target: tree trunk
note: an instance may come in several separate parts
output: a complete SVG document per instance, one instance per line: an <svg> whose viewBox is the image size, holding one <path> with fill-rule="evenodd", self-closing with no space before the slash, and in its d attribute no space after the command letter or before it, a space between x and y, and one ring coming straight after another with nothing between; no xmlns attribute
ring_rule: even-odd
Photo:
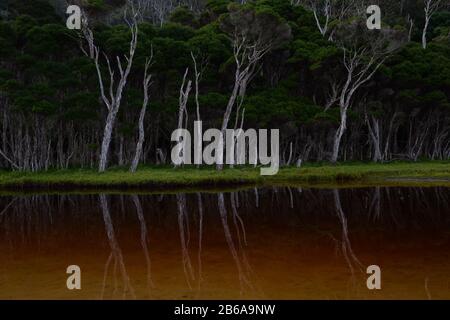
<svg viewBox="0 0 450 320"><path fill-rule="evenodd" d="M148 102L148 96L146 96L145 98L144 96L144 101L140 114L138 127L139 125L139 135L134 158L131 165L130 172L135 173L141 157L143 146L143 145L145 138L144 122L146 110Z"/></svg>
<svg viewBox="0 0 450 320"><path fill-rule="evenodd" d="M232 93L229 99L225 113L223 118L221 130L222 134L222 138L219 142L219 146L218 150L223 150L224 146L223 141L226 134L226 129L227 129L233 107L237 98L240 86L241 86L239 78L240 78L240 72L238 69L236 72L235 82ZM216 164L216 169L218 170L222 170L223 168L223 151L219 158L220 161Z"/></svg>
<svg viewBox="0 0 450 320"><path fill-rule="evenodd" d="M378 162L383 160L382 154L381 151L381 144L380 129L379 120L373 117L367 119L367 123L369 131L369 134L372 140L374 151L372 158L373 163L374 162Z"/></svg>
<svg viewBox="0 0 450 320"><path fill-rule="evenodd" d="M99 167L99 172L104 172L106 169L108 160L109 150L113 130L116 118L117 112L117 111L114 106L111 111L108 112L108 114L105 126L104 131L102 142Z"/></svg>
<svg viewBox="0 0 450 320"><path fill-rule="evenodd" d="M424 28L422 34L422 45L423 49L426 49L427 47L427 32L430 20L428 16L427 16L425 20L425 23Z"/></svg>
<svg viewBox="0 0 450 320"><path fill-rule="evenodd" d="M341 120L340 125L335 134L333 146L333 151L331 159L331 162L335 164L337 162L339 155L340 146L342 137L346 129L347 115L347 108L343 108L341 112Z"/></svg>

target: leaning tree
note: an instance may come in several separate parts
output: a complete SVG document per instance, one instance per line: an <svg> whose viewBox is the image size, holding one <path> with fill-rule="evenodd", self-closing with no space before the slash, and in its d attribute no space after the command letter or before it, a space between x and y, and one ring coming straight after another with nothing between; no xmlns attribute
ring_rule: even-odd
<svg viewBox="0 0 450 320"><path fill-rule="evenodd" d="M290 39L291 35L291 30L288 24L278 15L273 11L263 8L259 8L252 5L238 5L233 3L228 6L229 12L221 17L220 22L221 29L229 36L233 50L233 57L235 70L234 75L234 85L226 107L221 126L222 136L224 137L233 111L236 107L237 116L241 107L249 84L257 72L262 58L272 50L280 46ZM217 168L220 171L223 167L223 153L220 153ZM220 140L218 150L223 150L223 139Z"/></svg>
<svg viewBox="0 0 450 320"><path fill-rule="evenodd" d="M361 87L370 81L389 56L390 56L406 42L407 37L404 33L390 29L372 30L368 30L363 21L356 21L350 24L340 26L336 34L336 42L342 53L342 58L343 74L341 74L332 81L332 88L335 98L335 103L339 106L340 114L339 126L334 136L333 147L331 158L331 163L336 163L338 159L342 137L346 130L348 118L348 111L352 105L355 95Z"/></svg>

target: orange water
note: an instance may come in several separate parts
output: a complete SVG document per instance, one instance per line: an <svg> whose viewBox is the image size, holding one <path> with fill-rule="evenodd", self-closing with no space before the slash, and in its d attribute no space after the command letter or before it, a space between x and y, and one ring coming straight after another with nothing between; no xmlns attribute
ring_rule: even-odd
<svg viewBox="0 0 450 320"><path fill-rule="evenodd" d="M108 226L97 196L52 196L2 197L0 210L15 200L1 216L0 240L0 299L329 299L450 299L450 247L449 210L434 198L435 190L428 189L417 194L411 189L391 189L389 202L386 190L382 189L380 200L373 201L374 190L343 190L339 191L345 220L338 216L331 190L260 190L257 208L254 191L239 192L238 216L233 214L229 193L225 195L227 218L225 223L217 212L217 194L202 194L204 212L200 223L197 195L187 195L187 211L180 222L175 196L139 196L144 220L140 219L130 196L107 196L109 214L112 224ZM382 290L367 290L366 267L373 264L381 266ZM68 290L66 286L66 268L70 265L80 265L82 290ZM440 189L447 198L450 190ZM113 230L113 235L108 238L106 230Z"/></svg>

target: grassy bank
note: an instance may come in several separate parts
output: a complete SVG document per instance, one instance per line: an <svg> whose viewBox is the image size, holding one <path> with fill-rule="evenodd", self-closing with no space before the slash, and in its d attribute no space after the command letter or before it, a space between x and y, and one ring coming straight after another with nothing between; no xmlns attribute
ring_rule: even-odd
<svg viewBox="0 0 450 320"><path fill-rule="evenodd" d="M372 185L376 184L385 185L418 185L450 185L450 162L433 162L411 163L400 162L387 164L355 163L345 163L334 166L327 164L307 164L300 169L291 167L287 168L282 168L276 176L261 176L259 169L251 168L227 169L219 173L213 168L183 168L175 169L171 167L141 167L135 175L130 173L125 169L115 168L101 174L91 170L82 170L78 169L32 173L14 172L0 172L0 189L7 190L16 189L102 189L153 188L162 189L166 188L221 187L244 185L282 184L317 185L332 185L349 183L363 185Z"/></svg>

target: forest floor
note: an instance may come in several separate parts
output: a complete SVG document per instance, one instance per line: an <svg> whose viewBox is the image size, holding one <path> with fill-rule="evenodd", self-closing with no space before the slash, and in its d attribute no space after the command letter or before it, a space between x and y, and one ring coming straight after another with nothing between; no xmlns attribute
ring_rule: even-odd
<svg viewBox="0 0 450 320"><path fill-rule="evenodd" d="M244 167L232 169L228 168L219 173L212 167L199 168L194 167L176 168L165 166L140 167L137 173L129 173L126 168L112 168L104 173L98 173L93 170L82 169L56 170L35 173L23 172L0 171L0 190L54 191L63 190L134 190L139 189L158 190L183 189L191 190L195 189L228 188L240 186L284 185L325 187L366 186L450 186L450 161L430 161L428 162L398 162L386 164L360 163L341 163L334 166L326 163L309 163L300 168L292 167L281 168L278 174L273 176L261 176L259 168Z"/></svg>

